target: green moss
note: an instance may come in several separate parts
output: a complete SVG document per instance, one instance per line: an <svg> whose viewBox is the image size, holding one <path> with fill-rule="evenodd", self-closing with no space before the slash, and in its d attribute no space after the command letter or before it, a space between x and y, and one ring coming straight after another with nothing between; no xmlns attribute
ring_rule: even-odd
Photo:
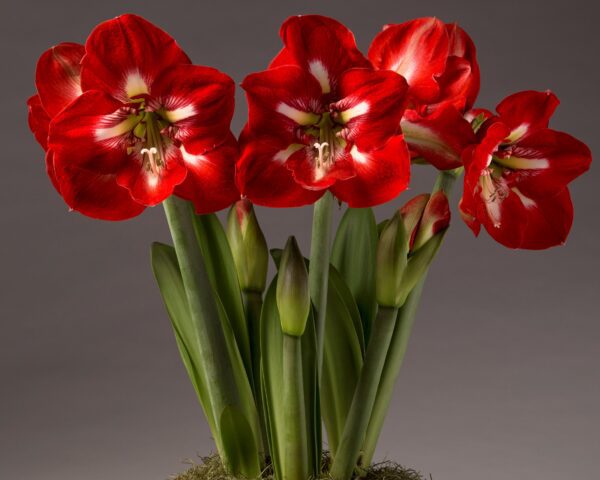
<svg viewBox="0 0 600 480"><path fill-rule="evenodd" d="M218 455L212 455L207 457L201 457L200 462L196 464L192 462L192 466L185 472L176 476L171 477L171 480L234 480L234 478L228 475L225 471ZM425 480L421 473L411 469L406 468L394 462L384 462L370 466L360 478L366 480ZM330 463L330 458L328 454L324 452L323 463L323 474L320 478L323 480L331 479L327 473ZM269 480L273 479L273 474L272 469L268 466L265 470L262 477L265 480Z"/></svg>

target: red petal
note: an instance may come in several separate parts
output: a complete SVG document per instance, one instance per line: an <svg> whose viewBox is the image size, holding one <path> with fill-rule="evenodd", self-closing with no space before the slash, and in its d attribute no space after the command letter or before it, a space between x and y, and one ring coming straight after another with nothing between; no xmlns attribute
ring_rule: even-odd
<svg viewBox="0 0 600 480"><path fill-rule="evenodd" d="M124 120L118 113L124 105L107 94L99 91L87 91L72 102L53 119L50 125L49 140L49 145L53 150L58 151L64 149L77 150L79 161L86 162L88 158L94 157L101 150L110 150L114 148L119 148L122 156L124 153L124 147L117 146L119 137L110 137L103 140L97 137L98 128L110 128ZM110 173L114 173L114 169L110 169Z"/></svg>
<svg viewBox="0 0 600 480"><path fill-rule="evenodd" d="M55 156L54 162L60 186L60 192L69 207L83 214L93 218L107 220L123 220L139 215L146 207L134 201L127 190L117 185L115 173L103 173L104 168L95 168L99 165L107 164L111 165L118 164L122 161L121 153L116 151L110 152L98 150L96 154L88 157L82 162L77 150L64 150Z"/></svg>
<svg viewBox="0 0 600 480"><path fill-rule="evenodd" d="M470 124L451 104L447 104L424 116L413 110L406 110L401 123L401 128L411 152L416 156L423 158L440 170L452 169L462 166L461 153L467 146L477 141Z"/></svg>
<svg viewBox="0 0 600 480"><path fill-rule="evenodd" d="M47 150L48 134L50 118L42 105L39 95L34 95L28 99L27 103L28 109L28 121L29 127L38 142L44 150Z"/></svg>
<svg viewBox="0 0 600 480"><path fill-rule="evenodd" d="M242 194L247 197L255 204L273 207L294 207L311 204L320 198L325 190L307 190L294 181L292 173L285 165L285 159L276 159L278 153L285 149L277 138L265 136L248 139L243 147L241 157L237 166L237 184Z"/></svg>
<svg viewBox="0 0 600 480"><path fill-rule="evenodd" d="M501 120L512 130L511 135L511 141L515 141L539 129L548 127L549 120L559 103L558 98L551 92L523 91L514 94L504 99L496 108Z"/></svg>
<svg viewBox="0 0 600 480"><path fill-rule="evenodd" d="M542 197L534 199L526 197L520 192L511 189L508 197L503 200L500 206L500 225L496 227L487 215L483 202L479 205L478 212L479 218L489 234L498 242L510 248L531 249L544 249L563 244L566 240L572 224L573 216L573 208L568 190L564 189L555 195Z"/></svg>
<svg viewBox="0 0 600 480"><path fill-rule="evenodd" d="M394 198L407 188L410 178L410 155L401 134L391 138L383 148L363 153L353 148L354 169L357 175L349 180L338 182L331 187L332 193L342 201L346 202L351 208L359 208L372 206L386 202Z"/></svg>
<svg viewBox="0 0 600 480"><path fill-rule="evenodd" d="M56 174L54 163L54 155L51 149L46 152L45 158L46 172L50 179L52 184L56 190L60 193L60 186Z"/></svg>
<svg viewBox="0 0 600 480"><path fill-rule="evenodd" d="M191 65L179 65L169 70L164 74L157 78L152 88L153 98L150 103L151 107L155 109L177 129L176 139L182 142L193 142L197 153L212 149L223 142L230 134L229 130L234 108L234 100L235 84L231 78L215 69L207 67Z"/></svg>
<svg viewBox="0 0 600 480"><path fill-rule="evenodd" d="M169 145L165 150L165 163L154 172L144 164L142 155L130 155L118 173L116 180L119 185L129 190L131 197L137 202L146 206L154 206L166 199L172 194L176 186L182 183L186 179L187 170L184 164L180 150L173 145Z"/></svg>
<svg viewBox="0 0 600 480"><path fill-rule="evenodd" d="M84 46L73 43L62 43L44 52L37 63L36 74L36 86L43 106L50 117L54 116L73 100L81 94L81 83L80 79L81 71L80 63L85 51Z"/></svg>
<svg viewBox="0 0 600 480"><path fill-rule="evenodd" d="M344 137L350 142L354 142L361 151L367 151L379 148L384 145L391 136L397 133L399 124L404 110L407 85L403 77L393 72L385 71L374 71L363 69L350 69L343 75L340 86L340 93L343 99L336 103L334 108L341 113L340 118L348 130Z"/></svg>
<svg viewBox="0 0 600 480"><path fill-rule="evenodd" d="M512 181L527 195L552 195L589 169L592 160L590 149L580 141L565 133L547 129L538 130L524 138L515 145L512 151L512 156L498 162L504 165L519 165L518 169L514 170L511 175L516 178Z"/></svg>
<svg viewBox="0 0 600 480"><path fill-rule="evenodd" d="M93 30L86 42L86 54L82 62L82 84L83 90L97 89L102 90L125 102L136 96L150 93L153 82L159 74L177 65L192 63L170 35L139 16L127 14L102 23Z"/></svg>
<svg viewBox="0 0 600 480"><path fill-rule="evenodd" d="M197 213L202 214L215 212L227 207L239 199L240 195L235 185L235 166L239 153L237 143L234 137L230 134L228 141L224 144L212 150L199 155L190 154L185 148L185 144L181 147L184 162L188 172L185 181L176 187L175 194L193 202Z"/></svg>
<svg viewBox="0 0 600 480"><path fill-rule="evenodd" d="M352 67L371 68L370 63L357 48L353 33L346 27L337 21L327 17L317 15L292 16L283 23L280 31L280 35L284 43L285 47L271 63L270 68L292 64L297 65L307 71L311 72L321 85L323 93L335 92L343 73Z"/></svg>
<svg viewBox="0 0 600 480"><path fill-rule="evenodd" d="M437 79L441 87L440 101L450 101L461 111L470 109L476 100L480 86L480 71L476 56L476 51L474 43L466 32L456 24L445 25L449 36L449 55L444 73Z"/></svg>
<svg viewBox="0 0 600 480"><path fill-rule="evenodd" d="M296 129L301 124L309 124L318 120L318 116L311 112L321 110L321 90L319 84L309 73L297 66L284 66L249 75L243 81L242 86L246 91L249 107L249 116L247 129L255 134L280 135L282 142L290 143L297 140Z"/></svg>
<svg viewBox="0 0 600 480"><path fill-rule="evenodd" d="M395 71L405 77L409 86L409 93L419 101L426 103L431 103L437 99L440 89L435 77L441 75L444 71L449 50L448 34L444 23L434 17L426 17L417 19L401 24L389 26L376 36L371 45L368 56L376 68Z"/></svg>

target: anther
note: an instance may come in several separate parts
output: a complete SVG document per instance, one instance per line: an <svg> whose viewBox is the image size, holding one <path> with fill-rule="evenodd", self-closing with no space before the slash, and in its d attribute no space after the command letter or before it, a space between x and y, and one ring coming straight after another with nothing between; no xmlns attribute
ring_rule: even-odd
<svg viewBox="0 0 600 480"><path fill-rule="evenodd" d="M151 170L155 175L158 175L159 171L158 172L158 167L155 156L156 155L158 154L158 150L154 147L149 148L151 149L145 148L144 148L140 151L141 155L147 154Z"/></svg>

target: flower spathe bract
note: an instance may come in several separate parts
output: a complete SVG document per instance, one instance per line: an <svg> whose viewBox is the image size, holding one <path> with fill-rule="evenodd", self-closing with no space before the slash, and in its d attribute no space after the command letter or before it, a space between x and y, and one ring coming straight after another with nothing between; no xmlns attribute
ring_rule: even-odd
<svg viewBox="0 0 600 480"><path fill-rule="evenodd" d="M304 333L311 305L306 264L294 236L290 236L283 251L278 272L276 291L276 299L282 330L286 334L294 336L300 336Z"/></svg>
<svg viewBox="0 0 600 480"><path fill-rule="evenodd" d="M464 192L460 203L461 215L473 232L478 235L481 224L495 240L509 248L542 249L564 243L572 226L573 210L567 184L588 169L591 162L591 152L587 146L570 135L547 128L549 121L559 101L551 92L523 91L507 97L497 107L498 115L489 117L478 131L479 143L466 149L463 155L465 167Z"/></svg>
<svg viewBox="0 0 600 480"><path fill-rule="evenodd" d="M50 119L47 148L51 152L55 186L70 207L92 217L110 220L121 220L137 215L147 206L156 205L173 193L194 202L198 214L222 209L240 197L234 183L234 172L237 149L236 141L229 131L234 102L234 83L229 77L212 68L191 65L188 57L168 34L140 17L133 15L124 15L98 25L89 37L79 62L70 70L78 72L79 90L75 96L74 75L60 75L60 69L50 68L40 59L36 81L41 102ZM53 86L62 85L53 103L44 102L46 92ZM39 131L38 115L29 123ZM30 100L30 111L37 111L36 100Z"/></svg>
<svg viewBox="0 0 600 480"><path fill-rule="evenodd" d="M249 119L241 138L242 149L237 178L242 193L255 203L270 206L296 206L313 203L329 189L338 199L354 207L369 206L392 199L407 187L409 176L409 155L403 139L397 133L405 102L406 83L402 77L393 72L375 71L356 47L352 33L340 23L325 17L309 15L289 18L283 25L281 31L284 47L268 70L247 76L242 85L246 91L249 107Z"/></svg>
<svg viewBox="0 0 600 480"><path fill-rule="evenodd" d="M227 220L227 235L238 274L240 285L243 290L261 292L265 291L268 266L268 260L269 254L266 240L258 222L254 209L250 201L246 199L241 199L231 206Z"/></svg>

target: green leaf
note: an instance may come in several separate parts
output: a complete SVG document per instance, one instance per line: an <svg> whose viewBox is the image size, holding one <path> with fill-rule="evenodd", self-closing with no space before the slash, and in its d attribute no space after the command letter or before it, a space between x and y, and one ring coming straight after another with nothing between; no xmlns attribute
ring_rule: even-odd
<svg viewBox="0 0 600 480"><path fill-rule="evenodd" d="M228 455L227 459L228 463L227 467L229 472L236 477L241 476L248 478L259 478L261 474L261 467L258 456L256 454L257 448L255 435L243 412L234 407L226 406L221 415L219 421L220 431L223 439L227 442L226 447L227 451L235 451L236 455Z"/></svg>
<svg viewBox="0 0 600 480"><path fill-rule="evenodd" d="M195 366L200 361L195 340L195 334L190 316L187 300L174 248L168 245L153 242L151 249L151 258L153 271L173 328L181 357L189 377L193 385L210 427L212 433L217 443L218 449L221 450L218 432L207 390L205 386L206 382L201 373Z"/></svg>
<svg viewBox="0 0 600 480"><path fill-rule="evenodd" d="M281 479L284 475L284 412L286 408L282 395L284 382L283 367L283 336L276 301L276 289L277 277L275 277L267 291L263 306L261 318L261 374L263 394L265 405L270 452L276 477ZM302 371L304 386L304 393L309 460L312 475L316 475L320 468L321 450L321 429L319 399L317 379L316 335L314 323L314 316L311 311L307 324L307 328L301 338L302 346Z"/></svg>
<svg viewBox="0 0 600 480"><path fill-rule="evenodd" d="M334 267L330 267L326 323L325 328L325 346L323 372L323 378L321 384L321 402L323 418L327 431L330 451L335 455L345 424L363 363L364 347L361 318L351 292L341 276Z"/></svg>
<svg viewBox="0 0 600 480"><path fill-rule="evenodd" d="M252 365L250 349L249 336L239 283L231 251L223 227L215 214L194 215L194 229L206 264L206 268L212 285L226 311L226 314L236 339L248 377L252 383Z"/></svg>
<svg viewBox="0 0 600 480"><path fill-rule="evenodd" d="M376 313L377 306L375 296L375 260L378 236L376 220L371 208L358 209L348 208L342 218L339 225L333 245L331 261L344 279L355 299L362 320L365 337L368 341L371 325Z"/></svg>
<svg viewBox="0 0 600 480"><path fill-rule="evenodd" d="M260 465L259 448L260 442L260 426L252 392L233 332L221 301L217 303L227 345L227 353L230 359L239 398L238 407L226 407L220 412L215 412L210 400L208 384L202 373L203 371L193 322L191 318L177 258L174 248L165 244L153 243L152 248L152 264L155 276L173 326L182 359L203 408L220 454L228 465L253 469L246 471L239 470L249 477L260 475L260 467L254 468L255 463ZM245 438L244 445L240 446L238 435L229 428L223 429L223 425L228 426L229 418L223 414L237 417L243 416L243 421L240 420L240 428L249 428L238 433ZM235 412L225 414L226 408L236 408ZM247 442L247 435L252 435L253 442Z"/></svg>

